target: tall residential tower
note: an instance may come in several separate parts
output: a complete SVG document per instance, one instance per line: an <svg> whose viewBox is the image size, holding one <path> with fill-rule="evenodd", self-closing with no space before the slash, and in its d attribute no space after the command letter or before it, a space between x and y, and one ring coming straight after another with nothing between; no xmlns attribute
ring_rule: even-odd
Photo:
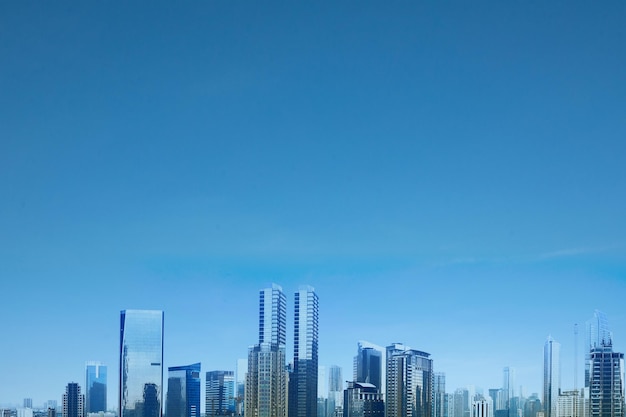
<svg viewBox="0 0 626 417"><path fill-rule="evenodd" d="M312 286L303 286L295 293L294 302L294 348L293 371L290 376L289 383L289 417L317 417L318 355L318 297Z"/></svg>

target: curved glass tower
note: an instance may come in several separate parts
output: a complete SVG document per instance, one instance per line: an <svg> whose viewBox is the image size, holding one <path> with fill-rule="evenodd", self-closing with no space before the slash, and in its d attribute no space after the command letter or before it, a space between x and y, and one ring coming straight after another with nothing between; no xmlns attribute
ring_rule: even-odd
<svg viewBox="0 0 626 417"><path fill-rule="evenodd" d="M163 355L163 325L164 315L163 311L151 310L122 310L120 324L119 417L162 417Z"/></svg>

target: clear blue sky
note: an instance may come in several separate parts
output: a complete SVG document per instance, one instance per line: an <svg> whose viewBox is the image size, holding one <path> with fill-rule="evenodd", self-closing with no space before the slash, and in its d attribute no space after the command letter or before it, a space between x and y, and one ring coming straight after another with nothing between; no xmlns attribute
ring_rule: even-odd
<svg viewBox="0 0 626 417"><path fill-rule="evenodd" d="M341 364L347 380L359 338L383 345L398 341L433 354L436 371L446 371L449 391L471 383L486 389L501 386L503 366L517 367L518 384L540 392L543 344L549 333L563 345L563 388L573 386L573 324L585 322L597 307L609 316L617 350L626 351L626 2L476 2L187 2L183 3L113 2L1 2L0 9L0 318L3 337L0 359L0 404L15 404L30 396L36 405L60 397L68 381L84 382L84 361L99 360L109 365L109 407L116 406L119 310L130 308L165 309L165 366L202 362L204 370L231 368L255 341L259 289L276 282L285 288L291 312L293 293L301 283L315 286L320 298L320 364Z"/></svg>

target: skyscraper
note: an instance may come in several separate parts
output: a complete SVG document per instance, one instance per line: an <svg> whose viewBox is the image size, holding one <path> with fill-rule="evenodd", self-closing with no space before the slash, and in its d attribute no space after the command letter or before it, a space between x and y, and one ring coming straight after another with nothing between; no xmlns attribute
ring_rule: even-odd
<svg viewBox="0 0 626 417"><path fill-rule="evenodd" d="M608 344L612 344L612 337L607 316L602 312L598 310L595 310L592 318L586 322L586 336L585 359L585 387L588 388L590 383L591 357L591 349L602 347Z"/></svg>
<svg viewBox="0 0 626 417"><path fill-rule="evenodd" d="M446 402L445 379L445 374L441 372L434 373L433 394L433 417L446 417L446 407L445 409Z"/></svg>
<svg viewBox="0 0 626 417"><path fill-rule="evenodd" d="M624 353L613 352L612 345L610 341L601 341L601 345L591 349L590 353L589 404L589 417L624 417Z"/></svg>
<svg viewBox="0 0 626 417"><path fill-rule="evenodd" d="M512 405L512 401L515 395L514 386L515 388L515 369L510 367L503 367L503 384L502 388L503 400L507 411L506 414L509 417L513 417L517 416L517 411Z"/></svg>
<svg viewBox="0 0 626 417"><path fill-rule="evenodd" d="M225 371L218 370L206 372L206 395L205 397L206 407L205 406L206 416L229 415L235 413L235 377L233 371Z"/></svg>
<svg viewBox="0 0 626 417"><path fill-rule="evenodd" d="M412 349L401 344L396 343L387 347L386 356L386 386L385 417L432 417L433 370L433 361L429 358L430 354Z"/></svg>
<svg viewBox="0 0 626 417"><path fill-rule="evenodd" d="M63 396L63 417L84 417L84 395L81 394L81 390L79 384L74 382L70 382L66 387L66 391Z"/></svg>
<svg viewBox="0 0 626 417"><path fill-rule="evenodd" d="M87 362L86 365L85 394L86 399L85 406L86 413L96 413L102 411L107 411L107 367L99 362Z"/></svg>
<svg viewBox="0 0 626 417"><path fill-rule="evenodd" d="M118 417L162 417L163 355L163 341L164 315L163 311L151 310L121 310L120 324L119 411Z"/></svg>
<svg viewBox="0 0 626 417"><path fill-rule="evenodd" d="M372 347L363 347L359 343L357 355L354 360L355 366L354 378L355 382L364 382L372 384L381 391L382 385L382 369L383 365L382 360L382 352Z"/></svg>
<svg viewBox="0 0 626 417"><path fill-rule="evenodd" d="M294 351L293 370L289 380L289 417L317 417L317 387L318 365L318 297L312 286L303 286L295 293L294 302Z"/></svg>
<svg viewBox="0 0 626 417"><path fill-rule="evenodd" d="M327 403L326 416L331 417L335 416L338 410L342 410L344 397L343 388L342 368L336 365L331 365L328 370L328 399Z"/></svg>
<svg viewBox="0 0 626 417"><path fill-rule="evenodd" d="M260 291L259 300L259 343L249 348L248 359L248 372L246 377L245 404L245 415L251 417L287 417L285 352L286 332L286 298L280 286L273 284L273 286Z"/></svg>
<svg viewBox="0 0 626 417"><path fill-rule="evenodd" d="M544 345L544 363L543 386L543 402L545 417L559 417L558 410L558 402L560 391L560 344L554 340L550 335Z"/></svg>
<svg viewBox="0 0 626 417"><path fill-rule="evenodd" d="M166 406L166 417L200 417L200 398L201 394L200 377L201 363L196 363L188 366L168 367L168 386Z"/></svg>
<svg viewBox="0 0 626 417"><path fill-rule="evenodd" d="M380 387L378 387L383 395L385 394L386 390L386 348L383 347L365 340L358 340L358 351L368 348L381 352L381 365L382 367ZM356 362L355 364L355 376L356 374Z"/></svg>

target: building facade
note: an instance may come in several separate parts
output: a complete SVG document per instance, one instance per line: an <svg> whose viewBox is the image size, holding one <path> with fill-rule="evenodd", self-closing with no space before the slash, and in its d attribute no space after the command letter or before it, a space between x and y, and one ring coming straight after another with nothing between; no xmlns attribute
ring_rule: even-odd
<svg viewBox="0 0 626 417"><path fill-rule="evenodd" d="M85 392L85 409L86 413L94 413L107 411L107 367L99 362L86 362Z"/></svg>
<svg viewBox="0 0 626 417"><path fill-rule="evenodd" d="M585 387L589 388L590 384L591 370L591 349L599 348L607 344L612 344L612 336L606 314L599 310L595 310L592 318L586 322L586 338L585 361Z"/></svg>
<svg viewBox="0 0 626 417"><path fill-rule="evenodd" d="M395 343L387 347L386 354L386 374L385 417L432 417L433 373L433 363L428 353L411 349L399 343Z"/></svg>
<svg viewBox="0 0 626 417"><path fill-rule="evenodd" d="M163 346L164 312L156 310L121 310L120 327L119 410L118 417L162 417L163 381Z"/></svg>
<svg viewBox="0 0 626 417"><path fill-rule="evenodd" d="M383 358L382 352L372 347L363 347L359 344L357 355L354 359L354 378L355 382L362 382L369 383L375 386L380 390L382 390L382 371L383 367L382 356Z"/></svg>
<svg viewBox="0 0 626 417"><path fill-rule="evenodd" d="M378 387L370 383L362 382L348 382L347 387L344 391L343 408L343 417L384 417L385 410L383 397Z"/></svg>
<svg viewBox="0 0 626 417"><path fill-rule="evenodd" d="M543 395L544 417L559 417L558 408L560 389L560 344L549 336L544 345L544 362L543 385Z"/></svg>
<svg viewBox="0 0 626 417"><path fill-rule="evenodd" d="M81 392L81 389L78 383L71 382L66 386L66 390L63 396L63 417L84 417L84 396Z"/></svg>
<svg viewBox="0 0 626 417"><path fill-rule="evenodd" d="M624 353L613 352L611 341L605 342L600 346L591 349L590 354L589 397L589 417L624 417Z"/></svg>
<svg viewBox="0 0 626 417"><path fill-rule="evenodd" d="M201 387L200 377L201 363L196 363L191 365L174 367L168 367L168 387L166 399L166 417L200 417L201 413L200 405Z"/></svg>
<svg viewBox="0 0 626 417"><path fill-rule="evenodd" d="M446 402L445 379L445 374L441 372L437 372L433 374L433 417L447 417L446 407L447 401Z"/></svg>
<svg viewBox="0 0 626 417"><path fill-rule="evenodd" d="M210 371L206 373L206 387L205 404L206 416L227 415L234 415L236 411L235 376L233 371L215 370L217 371Z"/></svg>
<svg viewBox="0 0 626 417"><path fill-rule="evenodd" d="M289 377L288 417L317 417L318 357L318 326L319 304L318 297L313 287L303 286L295 293L294 300L294 349L293 370Z"/></svg>
<svg viewBox="0 0 626 417"><path fill-rule="evenodd" d="M287 417L287 388L286 359L285 345L286 341L286 298L280 286L275 284L270 288L261 290L259 296L259 343L249 348L248 355L248 371L246 377L246 384L244 404L244 414L249 417Z"/></svg>

